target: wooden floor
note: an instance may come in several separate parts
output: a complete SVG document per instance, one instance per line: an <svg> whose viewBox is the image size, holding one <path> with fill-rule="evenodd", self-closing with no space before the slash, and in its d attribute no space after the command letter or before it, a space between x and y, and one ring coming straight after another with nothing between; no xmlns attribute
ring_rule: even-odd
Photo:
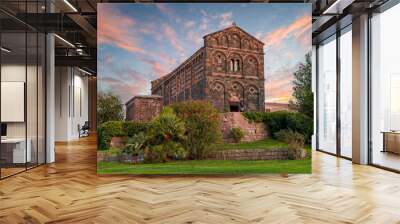
<svg viewBox="0 0 400 224"><path fill-rule="evenodd" d="M0 223L173 223L322 223L400 223L400 175L372 167L353 165L348 161L321 153L313 153L313 175L278 175L219 177L166 177L162 178L118 176L100 177L96 175L96 147L94 138L87 138L79 142L57 146L57 163L37 168L0 181Z"/></svg>

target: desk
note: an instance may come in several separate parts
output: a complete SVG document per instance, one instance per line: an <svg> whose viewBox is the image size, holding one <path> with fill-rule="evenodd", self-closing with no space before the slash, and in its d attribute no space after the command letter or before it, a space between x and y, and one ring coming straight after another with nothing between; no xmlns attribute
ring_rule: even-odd
<svg viewBox="0 0 400 224"><path fill-rule="evenodd" d="M400 154L400 131L392 132L393 131L388 131L386 132L382 132L383 134L383 151L381 152L390 152L398 154Z"/></svg>
<svg viewBox="0 0 400 224"><path fill-rule="evenodd" d="M31 139L28 138L26 142L28 142L25 152L25 138L7 138L5 139L1 139L2 150L1 154L2 158L0 159L4 159L6 163L20 164L21 163L31 162Z"/></svg>

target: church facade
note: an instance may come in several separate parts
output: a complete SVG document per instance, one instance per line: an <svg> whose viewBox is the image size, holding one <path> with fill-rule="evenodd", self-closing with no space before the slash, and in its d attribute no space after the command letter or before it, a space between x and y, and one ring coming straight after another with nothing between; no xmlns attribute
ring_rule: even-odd
<svg viewBox="0 0 400 224"><path fill-rule="evenodd" d="M152 94L162 96L162 101L163 105L167 105L177 102L189 100L206 100L211 101L220 112L253 111L265 111L264 62L264 54L262 42L234 24L227 28L204 36L204 46L202 47L170 73L158 79L151 82L152 90Z"/></svg>

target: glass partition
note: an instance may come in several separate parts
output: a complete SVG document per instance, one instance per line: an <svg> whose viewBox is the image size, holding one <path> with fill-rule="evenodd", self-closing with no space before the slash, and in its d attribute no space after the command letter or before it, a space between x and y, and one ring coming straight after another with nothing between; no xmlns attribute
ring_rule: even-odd
<svg viewBox="0 0 400 224"><path fill-rule="evenodd" d="M45 163L45 63L46 55L45 48L46 40L44 34L6 14L0 12L0 45L1 49L0 66L0 88L1 92L0 103L1 138L0 151L0 177L1 179L37 166L37 165ZM26 6L26 2L18 2L18 12L22 13L26 12L35 13L43 9L38 5L43 5L42 1L29 2L29 7ZM14 3L8 6L16 6ZM4 4L0 2L0 7ZM12 22L12 26L8 25Z"/></svg>
<svg viewBox="0 0 400 224"><path fill-rule="evenodd" d="M318 52L318 91L317 95L318 99L318 149L324 151L331 153L336 153L336 83L336 36L333 36L318 46Z"/></svg>
<svg viewBox="0 0 400 224"><path fill-rule="evenodd" d="M352 38L351 25L345 29L341 31L340 42L340 102L340 155L349 158L353 157L352 156Z"/></svg>
<svg viewBox="0 0 400 224"><path fill-rule="evenodd" d="M2 166L1 175L4 177L26 170L26 162L30 162L31 152L26 150L26 136L27 132L25 106L26 92L26 81L27 69L26 62L27 58L26 37L26 32L3 33L1 35L2 58L1 56L1 107L0 105L1 115L2 134L1 141L1 156Z"/></svg>
<svg viewBox="0 0 400 224"><path fill-rule="evenodd" d="M371 162L376 165L396 170L400 170L400 102L399 98L400 94L400 65L398 55L400 51L400 33L397 27L400 20L400 3L384 12L373 16L371 20L372 47L371 51L372 65L370 111L372 148L371 155Z"/></svg>

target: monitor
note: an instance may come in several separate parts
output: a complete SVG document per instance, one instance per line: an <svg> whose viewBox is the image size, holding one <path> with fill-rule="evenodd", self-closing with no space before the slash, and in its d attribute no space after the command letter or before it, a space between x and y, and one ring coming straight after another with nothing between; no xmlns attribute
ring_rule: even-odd
<svg viewBox="0 0 400 224"><path fill-rule="evenodd" d="M5 123L1 123L1 134L2 138L3 136L7 136L7 124Z"/></svg>

